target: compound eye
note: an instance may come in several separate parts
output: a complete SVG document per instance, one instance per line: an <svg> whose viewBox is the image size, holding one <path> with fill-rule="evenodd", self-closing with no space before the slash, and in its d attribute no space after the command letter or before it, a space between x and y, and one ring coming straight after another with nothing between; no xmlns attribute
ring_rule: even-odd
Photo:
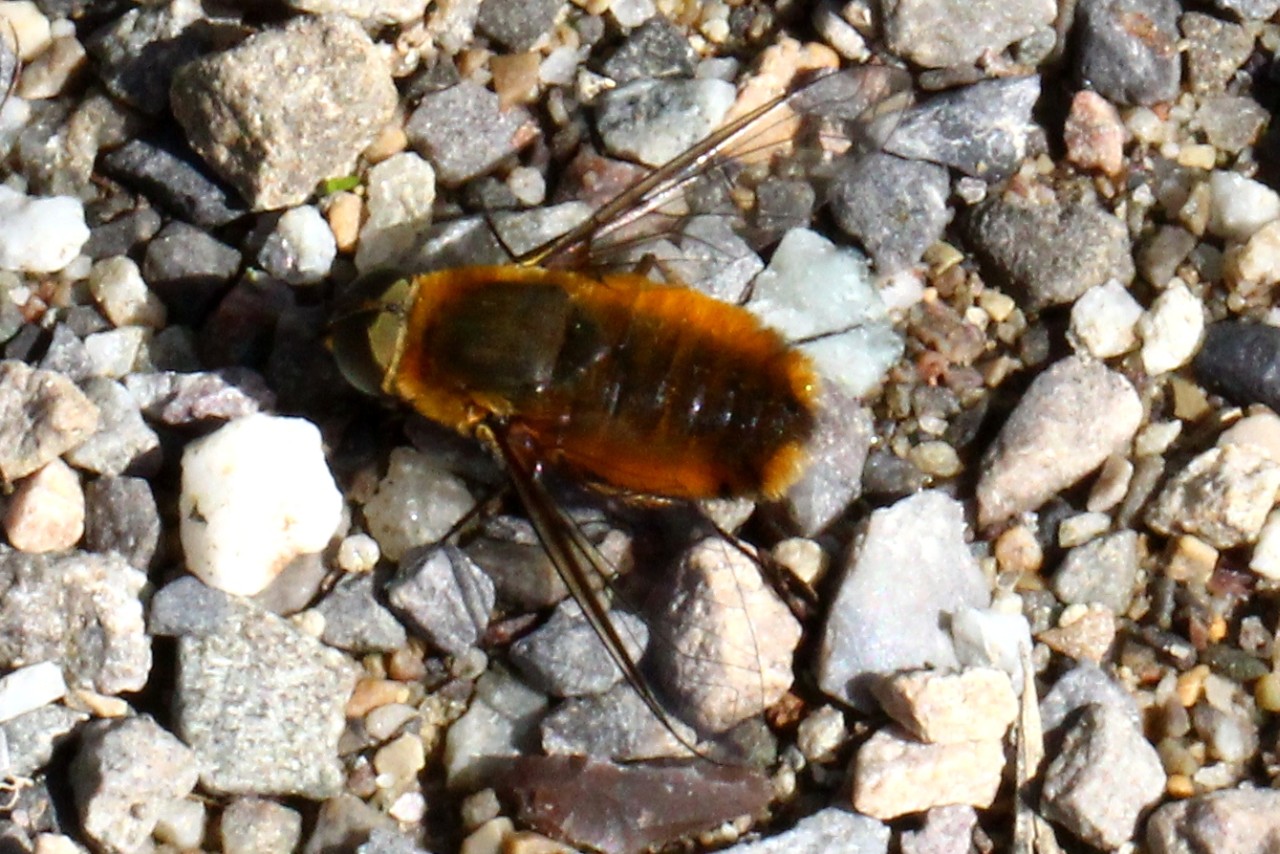
<svg viewBox="0 0 1280 854"><path fill-rule="evenodd" d="M327 342L344 377L351 385L363 392L373 395L382 394L387 375L393 370L399 354L407 316L407 308L413 292L413 285L411 280L390 272L377 272L356 280L340 295L334 315L328 329Z"/></svg>

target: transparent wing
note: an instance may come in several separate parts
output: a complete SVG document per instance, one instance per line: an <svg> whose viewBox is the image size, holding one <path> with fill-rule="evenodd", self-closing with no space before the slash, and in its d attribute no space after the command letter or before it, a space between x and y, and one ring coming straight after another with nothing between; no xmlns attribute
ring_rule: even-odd
<svg viewBox="0 0 1280 854"><path fill-rule="evenodd" d="M721 262L754 253L778 238L790 226L808 223L815 208L823 203L826 182L836 160L879 149L910 99L910 77L903 71L882 66L862 66L816 77L782 96L742 114L660 168L642 175L574 228L518 256L518 264L614 269L648 263L679 281L697 281L677 265L714 256Z"/></svg>

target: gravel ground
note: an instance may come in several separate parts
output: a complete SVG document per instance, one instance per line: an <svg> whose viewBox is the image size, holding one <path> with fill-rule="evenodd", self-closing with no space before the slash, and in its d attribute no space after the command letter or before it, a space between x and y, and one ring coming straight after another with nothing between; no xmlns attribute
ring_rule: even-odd
<svg viewBox="0 0 1280 854"><path fill-rule="evenodd" d="M445 852L607 850L727 848L738 852L1273 851L1280 836L1276 713L1280 711L1280 313L1280 194L1276 194L1277 0L1216 0L1187 11L1171 0L688 3L666 0L283 0L272 3L1 1L0 79L16 80L0 111L0 482L0 851ZM592 210L718 128L785 93L798 121L763 120L661 212L662 227L594 243L575 264L633 264L746 307L805 349L823 379L808 469L781 501L652 505L557 484L558 501L619 577L613 620L677 721L667 729L615 668L557 577L492 457L471 441L347 385L322 340L334 297L361 273L501 263L592 218ZM816 605L784 601L761 570L784 570L817 590ZM741 761L690 758L681 741L698 740ZM753 559L715 531L735 531L766 559ZM464 536L437 546L470 513Z"/></svg>

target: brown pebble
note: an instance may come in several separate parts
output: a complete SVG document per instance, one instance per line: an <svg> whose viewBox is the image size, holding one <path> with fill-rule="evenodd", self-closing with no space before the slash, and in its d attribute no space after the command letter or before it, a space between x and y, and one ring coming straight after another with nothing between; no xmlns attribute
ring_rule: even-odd
<svg viewBox="0 0 1280 854"><path fill-rule="evenodd" d="M404 703L410 698L409 687L399 681L373 678L361 678L346 705L346 717L350 719L361 718L373 709L395 702Z"/></svg>
<svg viewBox="0 0 1280 854"><path fill-rule="evenodd" d="M499 97L500 110L515 105L533 103L538 97L540 57L537 53L527 52L518 54L494 56L490 64L494 88Z"/></svg>
<svg viewBox="0 0 1280 854"><path fill-rule="evenodd" d="M327 222L334 236L337 247L340 252L349 253L353 251L357 243L363 207L363 203L360 197L354 193L340 192L331 196L325 211Z"/></svg>

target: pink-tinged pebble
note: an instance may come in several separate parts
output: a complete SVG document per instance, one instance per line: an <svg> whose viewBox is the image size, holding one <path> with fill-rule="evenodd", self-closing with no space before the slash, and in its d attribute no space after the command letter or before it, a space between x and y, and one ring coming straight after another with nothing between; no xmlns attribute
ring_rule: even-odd
<svg viewBox="0 0 1280 854"><path fill-rule="evenodd" d="M83 536L85 517L85 500L78 474L60 459L54 459L20 483L12 497L5 518L5 530L10 544L15 548L28 553L41 553L66 550L74 546Z"/></svg>

